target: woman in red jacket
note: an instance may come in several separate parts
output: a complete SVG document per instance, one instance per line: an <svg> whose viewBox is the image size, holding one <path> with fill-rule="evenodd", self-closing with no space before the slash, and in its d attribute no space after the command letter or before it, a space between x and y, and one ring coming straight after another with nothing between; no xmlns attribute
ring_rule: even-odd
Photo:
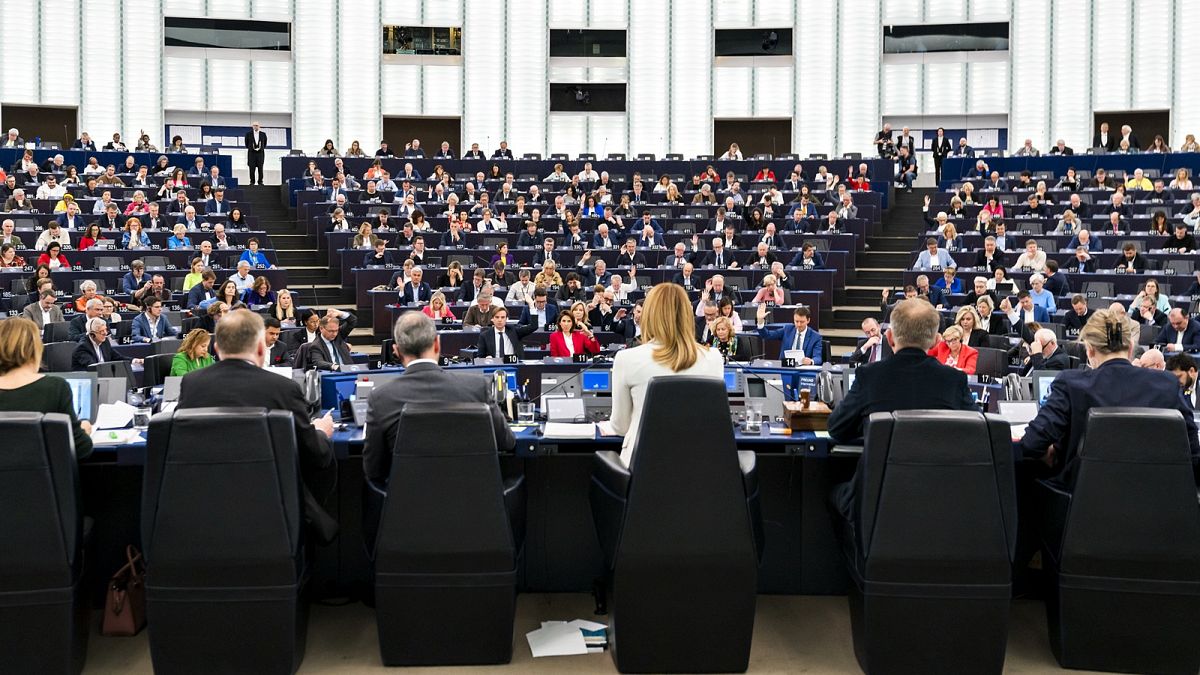
<svg viewBox="0 0 1200 675"><path fill-rule="evenodd" d="M70 269L70 264L65 256L61 255L61 245L57 242L51 241L47 247L46 251L40 255L36 265L47 265L51 271L59 269Z"/></svg>
<svg viewBox="0 0 1200 675"><path fill-rule="evenodd" d="M585 353L596 354L600 353L600 345L591 330L585 326L578 326L574 317L569 311L562 311L559 316L558 321L559 330L552 333L549 340L550 353L551 357L572 357L576 354Z"/></svg>
<svg viewBox="0 0 1200 675"><path fill-rule="evenodd" d="M952 367L971 375L976 373L978 350L963 343L964 332L958 325L952 325L943 332L940 341L927 353L944 365Z"/></svg>

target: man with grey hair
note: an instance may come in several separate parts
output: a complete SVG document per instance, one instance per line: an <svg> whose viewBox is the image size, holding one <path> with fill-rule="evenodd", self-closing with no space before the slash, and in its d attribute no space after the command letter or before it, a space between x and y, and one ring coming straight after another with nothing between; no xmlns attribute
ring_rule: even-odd
<svg viewBox="0 0 1200 675"><path fill-rule="evenodd" d="M84 325L86 330L85 337L81 338L72 355L72 369L78 371L87 371L92 364L116 361L129 361L133 364L138 365L144 363L142 358L131 359L115 351L112 344L109 340L109 327L104 318L97 316L87 319Z"/></svg>
<svg viewBox="0 0 1200 675"><path fill-rule="evenodd" d="M248 290L253 286L254 278L250 273L251 267L249 262L243 259L238 261L235 274L229 277L229 281L233 281L239 291L243 293Z"/></svg>
<svg viewBox="0 0 1200 675"><path fill-rule="evenodd" d="M493 314L496 310L496 306L493 302L494 296L493 292L490 286L485 286L479 293L476 299L476 303L471 306L464 317L463 324L464 328L470 326L476 326L481 328L490 324Z"/></svg>
<svg viewBox="0 0 1200 675"><path fill-rule="evenodd" d="M1134 366L1155 370L1166 370L1166 363L1164 355L1158 348L1150 348L1139 357L1133 361Z"/></svg>
<svg viewBox="0 0 1200 675"><path fill-rule="evenodd" d="M1071 370L1070 358L1057 342L1057 337L1054 331L1047 328L1041 328L1035 332L1028 346L1030 354L1024 374L1034 371L1047 370Z"/></svg>
<svg viewBox="0 0 1200 675"><path fill-rule="evenodd" d="M1183 212L1179 214L1185 224L1196 232L1200 233L1200 193L1192 193L1190 196L1190 208L1185 208Z"/></svg>
<svg viewBox="0 0 1200 675"><path fill-rule="evenodd" d="M320 543L330 543L337 534L338 524L325 510L313 493L328 494L337 470L331 441L334 426L331 414L311 421L302 390L296 382L263 369L269 350L266 344L264 321L260 315L249 311L237 311L225 315L217 324L215 330L215 348L220 360L214 365L188 373L182 380L178 409L218 407L291 411L303 484L303 503L306 523Z"/></svg>
<svg viewBox="0 0 1200 675"><path fill-rule="evenodd" d="M72 319L68 328L68 340L73 341L79 341L88 333L87 322L94 318L99 317L103 309L103 301L98 298L93 298L88 300L85 304L84 312L76 314Z"/></svg>
<svg viewBox="0 0 1200 675"><path fill-rule="evenodd" d="M866 420L872 413L916 409L978 411L973 401L965 373L939 363L925 352L934 345L941 323L940 314L928 303L918 298L898 302L892 311L886 338L895 353L889 358L857 367L853 385L828 420L829 435L837 443L856 443L863 437ZM855 496L864 477L862 469L868 461L864 455L853 480L837 487L834 498L847 527L852 527L856 519L853 510Z"/></svg>
<svg viewBox="0 0 1200 675"><path fill-rule="evenodd" d="M405 369L401 376L378 387L369 397L363 453L364 478L368 481L366 512L364 518L368 551L373 552L380 511L391 473L392 454L399 432L402 413L407 403L470 403L486 405L489 410L498 449L504 451L515 448L515 438L494 398L494 388L489 378L473 374L445 371L438 366L438 358L441 352L440 340L433 320L419 312L405 312L396 322L392 331L394 355L399 358Z"/></svg>

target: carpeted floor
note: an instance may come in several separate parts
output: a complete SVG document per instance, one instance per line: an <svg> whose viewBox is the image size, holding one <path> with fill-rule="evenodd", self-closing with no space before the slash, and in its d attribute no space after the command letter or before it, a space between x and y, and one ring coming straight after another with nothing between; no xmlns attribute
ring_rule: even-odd
<svg viewBox="0 0 1200 675"><path fill-rule="evenodd" d="M537 594L520 596L517 610L514 658L510 665L493 667L420 669L385 669L380 665L373 611L360 604L334 608L314 605L309 630L307 651L300 673L450 673L459 671L481 673L616 673L610 654L533 659L524 635L545 620L593 619L603 621L603 617L593 617L591 596L582 594ZM749 673L859 673L852 649L847 604L845 597L791 596L759 596ZM1023 600L1014 602L1005 672L1012 673L1062 673L1049 650L1043 603ZM128 675L152 672L145 632L132 639L92 637L86 673Z"/></svg>

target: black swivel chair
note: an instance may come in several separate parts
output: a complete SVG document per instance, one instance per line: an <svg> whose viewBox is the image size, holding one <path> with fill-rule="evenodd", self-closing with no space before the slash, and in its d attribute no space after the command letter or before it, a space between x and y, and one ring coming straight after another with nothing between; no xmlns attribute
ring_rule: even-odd
<svg viewBox="0 0 1200 675"><path fill-rule="evenodd" d="M626 469L615 451L596 452L589 497L595 525L612 579L611 641L614 660L620 672L741 672L747 669L754 620L758 563L756 541L761 545L761 524L753 453L737 453L723 381L707 378L676 376L655 379L649 383L631 467Z"/></svg>
<svg viewBox="0 0 1200 675"><path fill-rule="evenodd" d="M523 540L524 504L523 476L506 482L502 478L489 406L478 403L409 403L402 411L375 549L375 601L381 658L385 666L494 664L510 662L512 654L518 556Z"/></svg>
<svg viewBox="0 0 1200 675"><path fill-rule="evenodd" d="M1051 648L1063 668L1124 672L1193 673L1200 671L1200 643L1196 639L1196 627L1200 625L1200 514L1183 417L1176 411L1140 408L1098 408L1090 409L1073 491L1068 493L1052 483L1039 482L1042 522L1043 561L1052 585L1046 597Z"/></svg>
<svg viewBox="0 0 1200 675"><path fill-rule="evenodd" d="M142 382L143 386L150 387L161 385L170 373L174 353L168 354L157 354L146 357L143 362L143 375Z"/></svg>
<svg viewBox="0 0 1200 675"><path fill-rule="evenodd" d="M951 673L1000 673L1003 668L1008 630L1012 566L1016 536L1016 504L1010 426L1003 420L972 412L904 411L870 415L849 522L838 508L837 527L852 581L849 597L854 646L858 662L866 673L912 674Z"/></svg>
<svg viewBox="0 0 1200 675"><path fill-rule="evenodd" d="M303 540L304 519L296 440L291 412L241 408L200 408L155 415L149 429L143 490L141 534L147 562L147 615L152 663L156 673L294 673L303 659L308 611L302 597L306 576Z"/></svg>
<svg viewBox="0 0 1200 675"><path fill-rule="evenodd" d="M69 417L59 414L9 412L0 414L0 438L4 438L4 450L0 454L0 489L5 506L0 511L0 535L5 543L0 553L0 673L81 673L86 658L88 629L88 600L81 588L85 526L79 507L78 474Z"/></svg>

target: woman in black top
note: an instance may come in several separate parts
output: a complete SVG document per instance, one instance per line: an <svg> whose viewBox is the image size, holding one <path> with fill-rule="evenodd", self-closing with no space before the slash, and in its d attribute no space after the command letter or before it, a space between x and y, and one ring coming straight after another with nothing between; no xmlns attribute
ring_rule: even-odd
<svg viewBox="0 0 1200 675"><path fill-rule="evenodd" d="M962 306L956 314L955 324L961 328L966 338L963 343L972 348L988 347L988 340L989 332L980 327L981 323L980 315L974 306Z"/></svg>
<svg viewBox="0 0 1200 675"><path fill-rule="evenodd" d="M38 371L41 363L43 347L40 332L33 322L20 316L0 321L0 411L18 411L48 413L59 413L69 416L73 432L75 456L81 460L92 452L91 422L77 418L71 389L63 378L42 375Z"/></svg>

